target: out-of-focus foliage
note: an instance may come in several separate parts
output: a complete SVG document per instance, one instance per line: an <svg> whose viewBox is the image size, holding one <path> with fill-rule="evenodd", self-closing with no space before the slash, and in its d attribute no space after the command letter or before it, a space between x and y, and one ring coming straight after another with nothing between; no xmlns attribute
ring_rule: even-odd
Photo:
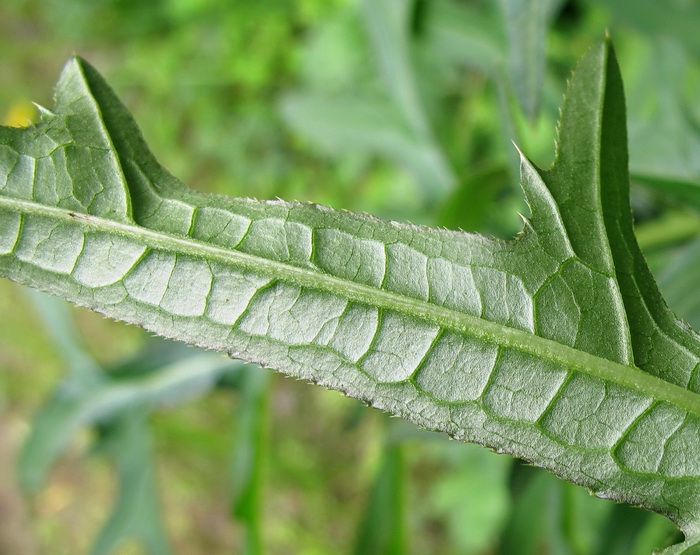
<svg viewBox="0 0 700 555"><path fill-rule="evenodd" d="M468 0L282 0L223 2L200 0L7 0L0 5L0 113L17 126L36 115L28 101L51 106L49 90L63 61L76 51L98 66L133 111L156 155L186 183L203 190L245 196L308 200L347 209L508 237L520 229L517 212L528 212L517 185L515 141L544 166L553 158L554 127L569 67L608 30L614 38L626 84L635 213L640 237L671 307L697 327L700 321L699 250L700 166L700 49L697 4L680 0L630 2L593 0L535 2ZM12 284L0 282L0 416L7 433L0 436L0 458L20 457L19 481L31 495L22 499L11 481L0 481L0 498L12 500L12 514L25 515L19 524L0 518L0 553L12 537L25 536L25 551L108 552L113 543L128 537L116 553L138 553L137 541L159 554L167 543L174 552L374 552L639 554L672 542L673 526L658 516L592 498L585 491L481 449L445 441L362 408L353 401L194 351L156 343L141 332L41 298L36 302Z"/></svg>

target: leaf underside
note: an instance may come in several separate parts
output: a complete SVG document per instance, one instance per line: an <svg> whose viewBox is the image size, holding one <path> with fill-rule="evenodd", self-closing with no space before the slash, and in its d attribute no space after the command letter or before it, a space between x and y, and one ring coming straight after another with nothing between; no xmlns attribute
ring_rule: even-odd
<svg viewBox="0 0 700 555"><path fill-rule="evenodd" d="M629 200L624 99L619 71L611 46L606 42L588 52L572 78L560 126L557 163L545 172L522 157L522 185L532 213L519 238L506 242L470 234L390 222L315 205L212 196L190 191L157 164L127 111L93 67L75 57L59 77L54 108L37 125L24 129L0 128L0 275L54 294L114 318L137 324L158 334L228 353L340 391L428 428L521 457L592 490L598 496L631 502L667 515L679 525L691 542L700 532L700 338L666 308L634 238Z"/></svg>

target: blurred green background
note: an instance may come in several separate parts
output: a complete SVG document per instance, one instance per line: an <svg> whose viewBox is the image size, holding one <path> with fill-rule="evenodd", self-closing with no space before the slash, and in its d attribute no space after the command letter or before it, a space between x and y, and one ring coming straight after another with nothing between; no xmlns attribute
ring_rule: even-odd
<svg viewBox="0 0 700 555"><path fill-rule="evenodd" d="M37 116L30 100L51 107L51 88L64 61L77 52L100 69L132 112L161 163L193 188L232 195L309 201L404 221L462 229L507 238L518 232L526 209L518 185L518 160L513 141L540 166L553 160L556 121L567 77L579 57L609 31L617 48L627 92L634 207L639 240L673 310L700 328L700 58L700 4L695 0L537 0L150 0L4 0L0 6L0 113L7 124L24 125ZM586 554L645 554L679 539L673 525L660 516L604 500L503 455L420 430L332 392L158 338L2 280L0 294L0 553L131 553Z"/></svg>

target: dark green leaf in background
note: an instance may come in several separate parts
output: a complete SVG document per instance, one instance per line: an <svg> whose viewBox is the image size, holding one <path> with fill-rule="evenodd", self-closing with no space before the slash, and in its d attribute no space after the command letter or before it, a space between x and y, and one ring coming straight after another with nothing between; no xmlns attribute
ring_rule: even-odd
<svg viewBox="0 0 700 555"><path fill-rule="evenodd" d="M405 487L406 471L405 456L406 446L392 436L391 429L396 427L392 421L386 421L384 438L377 470L357 536L354 548L355 555L370 553L398 554L405 553L407 548L405 514Z"/></svg>
<svg viewBox="0 0 700 555"><path fill-rule="evenodd" d="M245 524L245 553L251 555L263 552L262 501L262 472L268 443L266 433L267 406L269 393L270 373L260 368L246 367L242 372L242 393L239 407L235 419L237 435L232 454L232 514Z"/></svg>

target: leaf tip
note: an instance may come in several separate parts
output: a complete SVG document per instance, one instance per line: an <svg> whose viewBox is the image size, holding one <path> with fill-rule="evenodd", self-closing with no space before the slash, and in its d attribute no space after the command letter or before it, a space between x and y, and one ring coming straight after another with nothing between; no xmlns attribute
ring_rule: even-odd
<svg viewBox="0 0 700 555"><path fill-rule="evenodd" d="M522 151L514 140L511 140L511 142L513 146L516 150L522 159L523 155L524 156Z"/></svg>
<svg viewBox="0 0 700 555"><path fill-rule="evenodd" d="M55 90L55 108L61 105L61 100L65 100L68 104L77 97L91 92L94 76L99 74L92 65L79 55L72 55L65 64L59 77ZM60 112L60 108L56 111Z"/></svg>
<svg viewBox="0 0 700 555"><path fill-rule="evenodd" d="M83 58L77 55L73 55L68 59L63 68L61 72L62 75L67 74L78 73L82 73L82 71L84 60Z"/></svg>

